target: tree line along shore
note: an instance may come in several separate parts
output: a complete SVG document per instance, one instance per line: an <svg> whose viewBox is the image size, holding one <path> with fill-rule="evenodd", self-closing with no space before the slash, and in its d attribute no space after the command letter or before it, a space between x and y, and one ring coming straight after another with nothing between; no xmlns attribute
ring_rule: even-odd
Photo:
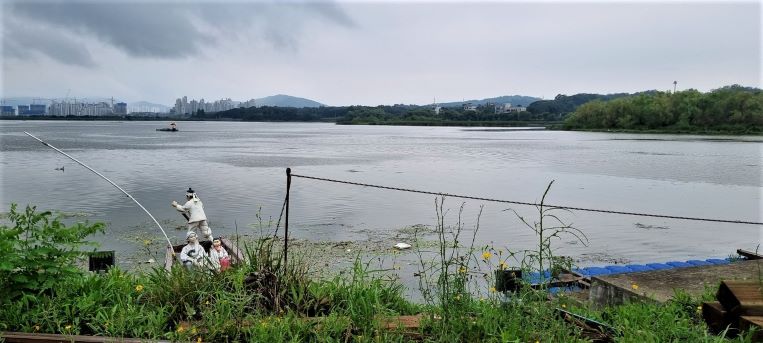
<svg viewBox="0 0 763 343"><path fill-rule="evenodd" d="M524 126L539 126L551 129L605 131L672 133L703 133L758 134L763 132L763 92L757 88L732 85L705 92L692 89L676 92L650 91L635 93L558 95L553 99L533 102L521 111L497 114L496 104L486 104L469 107L443 107L435 109L432 105L331 106L303 108L265 106L261 107L238 108L226 111L210 113L201 111L185 116L115 116L93 117L60 116L6 117L2 119L125 120L165 120L230 121L300 122L330 122L345 125L467 126L492 126L501 127Z"/></svg>

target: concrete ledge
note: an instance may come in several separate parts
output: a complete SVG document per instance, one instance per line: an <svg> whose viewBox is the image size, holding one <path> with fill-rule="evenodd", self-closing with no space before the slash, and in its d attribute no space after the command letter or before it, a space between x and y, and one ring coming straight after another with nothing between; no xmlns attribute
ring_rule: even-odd
<svg viewBox="0 0 763 343"><path fill-rule="evenodd" d="M592 277L592 283L589 295L589 301L595 306L599 307L617 305L628 302L643 301L667 302L675 295L676 290L681 290L693 296L698 296L704 293L707 287L714 288L723 280L760 280L763 276L763 260L751 260L749 261L740 261L724 265L698 266L663 270L596 276Z"/></svg>

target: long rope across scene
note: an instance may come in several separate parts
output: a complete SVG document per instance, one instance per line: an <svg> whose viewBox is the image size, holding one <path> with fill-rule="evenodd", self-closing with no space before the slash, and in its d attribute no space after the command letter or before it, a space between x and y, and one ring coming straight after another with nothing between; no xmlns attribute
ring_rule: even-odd
<svg viewBox="0 0 763 343"><path fill-rule="evenodd" d="M86 168L102 178L107 181L119 190L126 195L138 205L154 222L161 231L166 239L170 248L172 244L165 231L159 223L150 212L131 195L115 183L97 171L80 161L66 153L44 141L25 131L24 132L25 134L33 138L41 143L46 146L60 153L74 161L80 165Z"/></svg>
<svg viewBox="0 0 763 343"><path fill-rule="evenodd" d="M453 194L412 189L377 185L318 177L304 175L291 174L292 177L344 184L383 189L424 194L477 200L529 206L539 206L540 204L528 202L514 201L464 195ZM739 224L758 225L763 225L763 222L708 218L704 218L680 216L656 214L633 212L609 210L586 208L545 204L544 207L572 210L602 213L638 216L660 218L697 221Z"/></svg>

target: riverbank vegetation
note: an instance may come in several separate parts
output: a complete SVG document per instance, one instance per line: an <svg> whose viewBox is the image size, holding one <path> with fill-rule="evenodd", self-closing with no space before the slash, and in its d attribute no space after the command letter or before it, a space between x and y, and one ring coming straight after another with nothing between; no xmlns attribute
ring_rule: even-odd
<svg viewBox="0 0 763 343"><path fill-rule="evenodd" d="M0 254L6 257L0 263L0 331L93 335L193 342L257 341L384 342L422 341L447 342L585 342L601 334L586 331L561 318L559 308L610 324L612 330L604 333L615 341L630 342L658 341L719 342L728 340L708 334L698 312L699 300L681 296L666 304L636 303L597 311L564 295L550 298L547 290L534 290L523 285L517 293L502 294L493 287L492 270L509 268L505 264L516 254L490 247L460 247L463 224L460 219L453 225L446 224L442 199L437 205L438 221L436 228L439 240L435 259L422 258L421 290L425 300L421 303L413 303L402 296L402 286L382 270L375 270L358 259L352 270L340 277L309 278L310 262L293 256L286 265L271 236L245 247L247 261L221 274L175 267L170 273L160 269L145 273L129 273L113 267L103 275L80 271L72 257L84 257L82 238L103 228L100 224L82 223L67 225L49 212L38 212L33 206L19 212L13 204L9 217L11 226L0 226L3 237ZM421 314L421 326L412 330L388 324L393 317ZM562 225L563 231L549 227L540 234L557 235L571 227ZM539 250L550 249L549 240L540 237ZM748 335L735 338L739 342L751 341ZM553 260L553 256L540 254L536 258Z"/></svg>
<svg viewBox="0 0 763 343"><path fill-rule="evenodd" d="M733 85L703 93L692 89L676 92L647 91L636 93L557 95L554 99L534 101L525 108L515 106L512 111L504 112L499 104L487 102L471 106L396 105L364 106L329 106L300 108L267 106L231 109L227 111L208 113L201 111L188 115L171 115L167 117L134 115L122 116L65 116L0 117L0 119L32 120L164 120L235 121L295 122L332 122L344 125L464 126L513 127L545 127L554 129L664 133L703 133L758 134L763 132L763 94L760 89Z"/></svg>
<svg viewBox="0 0 763 343"><path fill-rule="evenodd" d="M705 93L692 89L675 93L667 92L651 92L628 97L622 97L607 101L597 100L588 102L580 106L565 121L563 127L572 130L608 130L693 133L735 133L742 134L763 132L763 93L759 89L737 86L728 86Z"/></svg>

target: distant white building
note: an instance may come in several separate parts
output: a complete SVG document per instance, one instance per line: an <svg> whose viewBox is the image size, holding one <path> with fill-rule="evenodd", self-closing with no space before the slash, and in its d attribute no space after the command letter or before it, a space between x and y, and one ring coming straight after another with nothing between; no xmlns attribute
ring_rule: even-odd
<svg viewBox="0 0 763 343"><path fill-rule="evenodd" d="M514 113L523 112L527 110L526 107L520 106L512 106L512 104L508 103L504 103L504 104L495 106L495 114Z"/></svg>
<svg viewBox="0 0 763 343"><path fill-rule="evenodd" d="M462 105L463 110L466 111L477 111L477 106L472 104L473 103L466 103Z"/></svg>
<svg viewBox="0 0 763 343"><path fill-rule="evenodd" d="M237 107L235 104L230 98L220 100L213 102L206 102L203 98L198 101L192 99L189 103L186 95L181 98L176 99L175 107L173 108L175 114L194 114L201 110L207 113L211 113L229 110Z"/></svg>
<svg viewBox="0 0 763 343"><path fill-rule="evenodd" d="M106 102L91 103L87 103L76 101L71 102L67 101L58 102L54 100L48 108L48 114L55 116L101 116L114 114L114 110L110 104ZM124 104L125 108L126 110L126 104Z"/></svg>

